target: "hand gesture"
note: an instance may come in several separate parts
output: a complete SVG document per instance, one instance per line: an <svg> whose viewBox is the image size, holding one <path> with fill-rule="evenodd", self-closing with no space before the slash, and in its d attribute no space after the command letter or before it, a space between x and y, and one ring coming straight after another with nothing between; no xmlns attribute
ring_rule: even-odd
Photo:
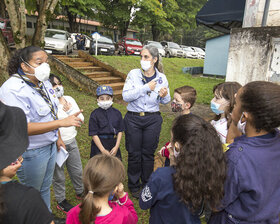
<svg viewBox="0 0 280 224"><path fill-rule="evenodd" d="M78 116L79 114L83 112L83 110L79 110L81 111L75 113L72 115L68 116L68 117L61 120L61 127L68 127L72 126L81 127L81 125L83 122Z"/></svg>
<svg viewBox="0 0 280 224"><path fill-rule="evenodd" d="M116 156L118 150L118 146L117 148L116 146L112 148L110 152L110 155L115 156Z"/></svg>
<svg viewBox="0 0 280 224"><path fill-rule="evenodd" d="M22 163L23 159L20 161L18 160L10 165L3 169L2 172L3 176L5 176L11 178L15 176L17 171L21 166L21 161Z"/></svg>
<svg viewBox="0 0 280 224"><path fill-rule="evenodd" d="M119 198L121 198L125 196L124 187L124 186L121 182L116 188L115 196Z"/></svg>
<svg viewBox="0 0 280 224"><path fill-rule="evenodd" d="M152 80L152 81L149 82L148 85L151 91L153 91L155 89L157 82Z"/></svg>
<svg viewBox="0 0 280 224"><path fill-rule="evenodd" d="M101 151L101 153L109 156L111 155L109 151L105 149Z"/></svg>
<svg viewBox="0 0 280 224"><path fill-rule="evenodd" d="M162 98L166 96L168 92L168 91L166 87L162 87L159 92L159 96Z"/></svg>

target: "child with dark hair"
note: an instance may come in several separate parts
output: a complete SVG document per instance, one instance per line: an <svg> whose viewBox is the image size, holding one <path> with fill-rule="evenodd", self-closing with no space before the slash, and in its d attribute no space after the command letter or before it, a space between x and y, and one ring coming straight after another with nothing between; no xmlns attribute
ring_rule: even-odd
<svg viewBox="0 0 280 224"><path fill-rule="evenodd" d="M213 91L214 97L211 101L211 107L212 111L216 114L215 118L211 121L211 123L214 127L219 135L222 142L224 145L226 142L226 138L229 126L231 122L231 120L230 115L233 109L235 101L235 95L240 88L242 87L239 83L235 82L224 82L226 83L221 83L215 86L214 85Z"/></svg>
<svg viewBox="0 0 280 224"><path fill-rule="evenodd" d="M150 208L150 224L154 223L159 224L163 223L190 224L200 224L199 216L202 212L204 203L209 204L212 209L220 205L220 201L223 196L223 188L226 175L226 164L221 142L213 126L196 115L190 114L177 117L173 122L171 133L170 167L158 168L151 176L147 184L142 191L139 203L141 208L146 210ZM174 157L175 151L179 156Z"/></svg>
<svg viewBox="0 0 280 224"><path fill-rule="evenodd" d="M90 159L84 170L83 179L85 190L84 196L81 204L76 206L68 212L67 217L66 224L87 224L91 223L100 224L110 223L119 224L136 224L138 220L137 214L134 208L134 206L128 195L124 190L122 182L125 176L125 170L121 161L115 157L102 154L99 154ZM117 198L117 201L112 201L113 198Z"/></svg>
<svg viewBox="0 0 280 224"><path fill-rule="evenodd" d="M190 114L190 110L193 106L196 100L196 95L197 95L196 91L193 87L189 86L183 86L174 90L173 100L171 103L171 108L173 112L179 112L180 115L186 114ZM169 153L168 148L172 147L171 146L170 142L168 142L159 150L159 155L166 158L165 161L165 166L169 166L170 162L169 157Z"/></svg>
<svg viewBox="0 0 280 224"><path fill-rule="evenodd" d="M245 224L256 223L265 224L263 223L275 224L279 224L280 205L279 201L280 195L280 177L279 173L280 165L280 135L277 129L280 125L280 86L273 83L262 81L256 81L247 84L239 90L236 96L236 102L231 116L232 122L229 130L237 129L244 135L236 137L226 153L228 163L227 166L227 178L225 184L225 194L222 202L222 206L216 208L219 212L212 214L209 224L230 223L240 223Z"/></svg>
<svg viewBox="0 0 280 224"><path fill-rule="evenodd" d="M109 155L116 156L121 160L121 152L119 147L122 136L122 132L124 131L124 124L121 112L117 108L112 107L113 101L113 89L109 86L99 86L96 91L97 101L99 108L96 109L91 113L89 123L89 136L92 136L90 158L100 153Z"/></svg>

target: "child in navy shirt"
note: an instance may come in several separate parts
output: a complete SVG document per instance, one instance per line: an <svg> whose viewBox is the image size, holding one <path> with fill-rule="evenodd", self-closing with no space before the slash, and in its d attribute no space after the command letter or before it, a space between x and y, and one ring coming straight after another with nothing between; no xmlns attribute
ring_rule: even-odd
<svg viewBox="0 0 280 224"><path fill-rule="evenodd" d="M226 167L225 156L222 149L222 145L216 132L212 125L196 115L190 114L177 117L173 122L171 133L170 166L157 169L151 176L146 186L143 189L139 201L140 208L145 210L150 208L150 224L174 223L179 224L200 224L199 216L202 212L205 203L210 204L212 208L218 207L223 194L223 188L226 175ZM178 157L174 157L174 150L178 153Z"/></svg>
<svg viewBox="0 0 280 224"><path fill-rule="evenodd" d="M225 192L221 207L217 207L218 213L212 213L209 224L237 223L248 224L252 223L265 224L278 224L280 211L280 177L279 173L280 167L280 136L279 132L276 128L280 126L280 86L271 82L259 81L255 81L247 84L239 90L236 96L236 102L231 116L232 122L229 129L229 133L237 129L244 134L240 137L236 137L226 153L228 163L227 166L227 178L225 184Z"/></svg>
<svg viewBox="0 0 280 224"><path fill-rule="evenodd" d="M196 100L196 95L197 95L196 91L193 87L189 86L181 86L183 87L176 88L174 91L173 100L171 103L171 108L173 112L178 112L180 115L187 114L191 113L190 109L192 108ZM159 150L159 155L166 158L165 161L165 166L169 166L170 164L169 156L169 152L168 148L172 146L171 145L169 141ZM175 158L177 154L175 150Z"/></svg>
<svg viewBox="0 0 280 224"><path fill-rule="evenodd" d="M113 101L113 89L109 86L99 86L96 91L98 106L100 107L96 109L91 113L89 123L89 136L92 136L90 158L100 153L109 155L116 156L121 159L121 153L119 147L122 136L122 132L124 131L124 125L122 115L120 111L112 107Z"/></svg>

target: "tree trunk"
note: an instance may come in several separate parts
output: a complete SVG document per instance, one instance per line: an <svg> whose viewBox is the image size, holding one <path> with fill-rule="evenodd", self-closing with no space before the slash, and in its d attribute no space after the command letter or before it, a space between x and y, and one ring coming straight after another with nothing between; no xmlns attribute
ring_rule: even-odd
<svg viewBox="0 0 280 224"><path fill-rule="evenodd" d="M24 0L4 0L5 2L6 8L8 12L11 25L12 28L14 41L17 49L25 47L26 43L26 37L25 39L26 31L26 21L25 8L25 4Z"/></svg>
<svg viewBox="0 0 280 224"><path fill-rule="evenodd" d="M44 47L44 38L45 32L47 28L48 24L47 23L47 17L52 14L53 14L55 8L58 2L58 0L37 0L37 8L38 14L35 31L34 36L33 34L32 44L36 46L43 47Z"/></svg>
<svg viewBox="0 0 280 224"><path fill-rule="evenodd" d="M160 30L156 28L158 27L154 24L152 24L152 30L153 40L155 41L159 41L160 31Z"/></svg>
<svg viewBox="0 0 280 224"><path fill-rule="evenodd" d="M4 0L0 0L0 17L5 18L7 17L6 12L6 8Z"/></svg>
<svg viewBox="0 0 280 224"><path fill-rule="evenodd" d="M0 76L0 87L2 84L7 78L8 80L8 74L7 69L8 61L10 57L10 51L8 47L7 43L2 33L1 28L0 31L0 67L1 71Z"/></svg>
<svg viewBox="0 0 280 224"><path fill-rule="evenodd" d="M120 31L121 37L123 37L127 35L127 31L130 23L130 21L124 21L120 27L119 25L119 29Z"/></svg>
<svg viewBox="0 0 280 224"><path fill-rule="evenodd" d="M70 12L68 7L66 5L65 7L66 12L68 19L69 26L70 30L70 34L71 33L77 32L77 24L76 20L77 16L76 14L74 15Z"/></svg>

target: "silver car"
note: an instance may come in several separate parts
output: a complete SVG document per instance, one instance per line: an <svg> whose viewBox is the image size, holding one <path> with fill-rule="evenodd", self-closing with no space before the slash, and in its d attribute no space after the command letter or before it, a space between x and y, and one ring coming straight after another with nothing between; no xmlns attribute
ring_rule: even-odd
<svg viewBox="0 0 280 224"><path fill-rule="evenodd" d="M72 39L70 35L67 31L54 29L47 29L45 35L44 42L45 40L45 45L44 49L48 52L49 50L49 53L55 52L58 53L62 53L66 55L71 52L73 51L73 44Z"/></svg>
<svg viewBox="0 0 280 224"><path fill-rule="evenodd" d="M195 59L199 58L199 57L198 53L193 50L195 49L191 49L193 48L188 46L182 45L179 46L182 48L184 55L185 58L195 58Z"/></svg>
<svg viewBox="0 0 280 224"><path fill-rule="evenodd" d="M158 49L160 56L165 57L165 51L163 47L160 42L154 41L146 41L145 40L144 45L150 45L154 46Z"/></svg>

